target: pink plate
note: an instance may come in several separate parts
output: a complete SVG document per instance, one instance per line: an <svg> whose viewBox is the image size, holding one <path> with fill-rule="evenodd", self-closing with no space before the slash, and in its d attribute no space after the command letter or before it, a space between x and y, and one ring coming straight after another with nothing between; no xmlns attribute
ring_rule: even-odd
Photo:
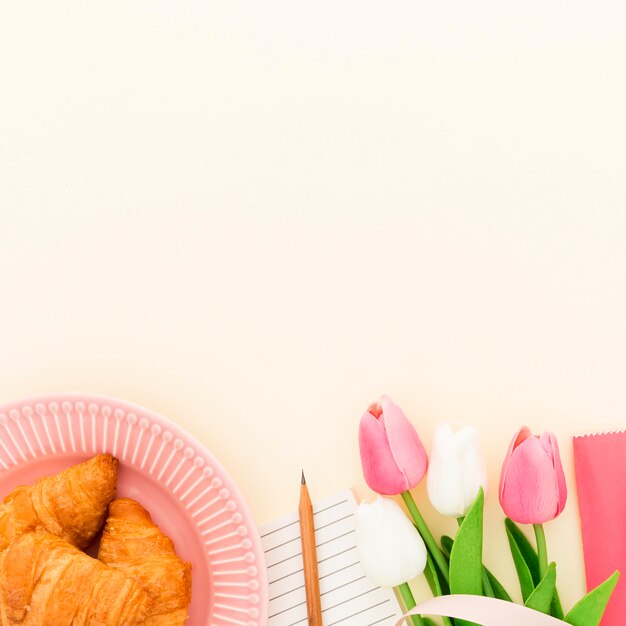
<svg viewBox="0 0 626 626"><path fill-rule="evenodd" d="M32 398L0 406L0 497L4 497L17 485L34 483L40 476L52 474L102 452L112 453L120 462L118 495L135 499L145 506L161 529L174 541L179 556L193 565L192 600L188 626L263 626L267 624L268 598L265 561L256 527L245 502L233 481L216 459L197 441L167 419L139 406L110 397L84 394L55 394Z"/></svg>

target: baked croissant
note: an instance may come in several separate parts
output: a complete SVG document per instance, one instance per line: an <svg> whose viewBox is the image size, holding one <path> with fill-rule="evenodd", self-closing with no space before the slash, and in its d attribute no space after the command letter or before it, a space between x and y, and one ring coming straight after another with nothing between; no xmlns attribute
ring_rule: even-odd
<svg viewBox="0 0 626 626"><path fill-rule="evenodd" d="M108 567L99 561L88 556L61 539L44 531L24 533L0 554L0 623L4 626L141 626L150 611L152 600L141 586L122 571Z"/></svg>
<svg viewBox="0 0 626 626"><path fill-rule="evenodd" d="M184 624L187 617L187 611L191 598L191 564L183 562L176 554L173 542L153 523L149 513L136 501L126 498L112 501L101 541L98 557L103 563L122 570L137 580L154 600L149 619L145 620L145 626L179 626Z"/></svg>
<svg viewBox="0 0 626 626"><path fill-rule="evenodd" d="M56 475L40 479L35 485L18 487L8 495L0 506L0 551L4 550L10 542L23 533L37 529L44 529L77 547L82 548L89 545L98 531L102 528L108 505L115 496L118 464L117 460L108 454L101 454L81 464L70 467Z"/></svg>

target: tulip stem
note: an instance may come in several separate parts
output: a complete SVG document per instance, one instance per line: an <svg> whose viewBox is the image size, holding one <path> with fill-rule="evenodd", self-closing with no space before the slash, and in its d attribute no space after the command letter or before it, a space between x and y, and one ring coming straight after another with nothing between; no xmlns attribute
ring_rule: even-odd
<svg viewBox="0 0 626 626"><path fill-rule="evenodd" d="M542 524L533 524L536 539L539 565L539 571L540 579L543 579L547 571L548 567L547 545L546 542L545 532Z"/></svg>
<svg viewBox="0 0 626 626"><path fill-rule="evenodd" d="M402 599L407 612L414 608L416 604L414 597L408 583L405 582L397 587L399 593ZM426 626L424 621L420 615L413 615L407 618L414 626Z"/></svg>
<svg viewBox="0 0 626 626"><path fill-rule="evenodd" d="M449 568L445 558L421 514L410 491L404 491L401 495L414 521L416 527L443 576L446 582L449 583Z"/></svg>

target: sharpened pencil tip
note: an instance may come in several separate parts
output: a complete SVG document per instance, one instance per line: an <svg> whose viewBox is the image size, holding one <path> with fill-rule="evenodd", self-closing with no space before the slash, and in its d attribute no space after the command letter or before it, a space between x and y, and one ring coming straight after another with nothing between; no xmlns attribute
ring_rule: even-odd
<svg viewBox="0 0 626 626"><path fill-rule="evenodd" d="M307 484L306 483L304 472L302 469L301 484L303 485Z"/></svg>

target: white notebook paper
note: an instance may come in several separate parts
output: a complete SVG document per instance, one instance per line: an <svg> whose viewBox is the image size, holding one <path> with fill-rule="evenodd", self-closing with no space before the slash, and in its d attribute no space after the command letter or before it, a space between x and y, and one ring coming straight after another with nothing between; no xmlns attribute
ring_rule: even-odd
<svg viewBox="0 0 626 626"><path fill-rule="evenodd" d="M356 554L355 539L355 518L356 502L353 492L348 490L315 504L314 509L321 601L324 626L392 626L401 615L393 590L380 588L367 579ZM269 626L307 626L307 614L298 515L295 513L261 528L260 532L268 566L270 603L269 608Z"/></svg>

